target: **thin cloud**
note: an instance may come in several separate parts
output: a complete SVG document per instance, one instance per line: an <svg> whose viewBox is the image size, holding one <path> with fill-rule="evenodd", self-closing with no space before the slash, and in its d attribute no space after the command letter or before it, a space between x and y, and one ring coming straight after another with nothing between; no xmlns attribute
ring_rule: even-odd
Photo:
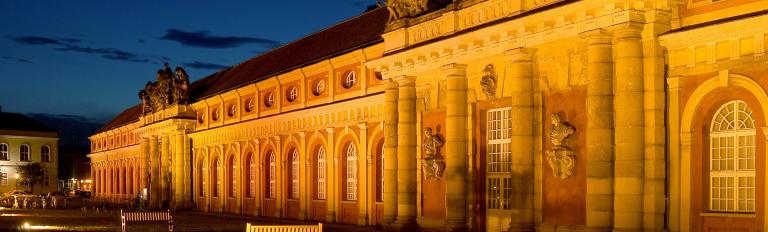
<svg viewBox="0 0 768 232"><path fill-rule="evenodd" d="M270 48L274 48L281 45L278 41L263 38L251 37L219 36L209 35L209 31L188 32L176 29L168 29L164 35L158 39L180 42L183 46L206 48L214 48L218 49L225 48L232 48L241 46L247 44L255 44Z"/></svg>
<svg viewBox="0 0 768 232"><path fill-rule="evenodd" d="M8 36L11 40L19 44L30 45L40 45L38 46L48 45L55 46L53 49L57 51L82 53L87 54L100 55L102 58L111 60L132 62L147 63L151 63L150 59L143 55L138 54L113 48L96 48L77 45L83 40L72 38L58 38L34 36Z"/></svg>
<svg viewBox="0 0 768 232"><path fill-rule="evenodd" d="M17 62L33 64L35 63L31 61L26 59L22 58L7 56L3 56L3 59L8 60L17 61Z"/></svg>
<svg viewBox="0 0 768 232"><path fill-rule="evenodd" d="M134 53L120 50L112 48L98 48L84 47L71 45L64 47L54 49L59 51L76 52L80 53L101 55L102 58L113 60L135 62L146 63L150 62L150 60L139 55Z"/></svg>
<svg viewBox="0 0 768 232"><path fill-rule="evenodd" d="M183 67L184 66L196 69L201 69L218 70L230 67L228 66L211 63L206 63L198 61L194 61L194 62L183 63Z"/></svg>
<svg viewBox="0 0 768 232"><path fill-rule="evenodd" d="M80 42L76 39L72 39L64 38L64 39L44 37L32 36L20 36L12 37L14 36L9 36L10 39L15 42L20 44L31 45L68 45L74 43L76 43L72 41Z"/></svg>

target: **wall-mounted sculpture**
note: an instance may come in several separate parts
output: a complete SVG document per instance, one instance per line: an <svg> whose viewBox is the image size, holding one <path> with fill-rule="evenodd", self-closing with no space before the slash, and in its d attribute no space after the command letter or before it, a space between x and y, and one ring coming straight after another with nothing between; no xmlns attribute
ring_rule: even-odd
<svg viewBox="0 0 768 232"><path fill-rule="evenodd" d="M418 16L428 11L440 8L452 2L452 0L386 0L386 6L389 12L389 18L388 22L393 22L398 21L404 18L410 18Z"/></svg>
<svg viewBox="0 0 768 232"><path fill-rule="evenodd" d="M559 114L555 113L551 115L551 120L552 126L549 135L550 140L553 146L551 150L547 151L547 157L548 163L553 171L553 175L561 179L565 179L574 174L574 170L576 162L575 153L567 144L567 140L575 131L574 127L565 122L562 121Z"/></svg>
<svg viewBox="0 0 768 232"><path fill-rule="evenodd" d="M147 82L144 89L139 92L139 97L142 101L142 111L144 115L164 109L170 105L181 103L187 103L189 96L189 77L182 67L177 67L173 73L167 63L165 63L163 69L158 70L157 75L157 82Z"/></svg>
<svg viewBox="0 0 768 232"><path fill-rule="evenodd" d="M487 64L483 70L483 75L480 81L480 84L482 88L482 90L488 99L493 100L495 97L495 93L497 85L497 77L493 64Z"/></svg>
<svg viewBox="0 0 768 232"><path fill-rule="evenodd" d="M433 135L431 128L428 127L424 129L424 138L422 142L423 154L422 168L423 174L428 180L440 180L444 171L446 166L444 158L439 154L439 150L444 144L444 140L437 134Z"/></svg>

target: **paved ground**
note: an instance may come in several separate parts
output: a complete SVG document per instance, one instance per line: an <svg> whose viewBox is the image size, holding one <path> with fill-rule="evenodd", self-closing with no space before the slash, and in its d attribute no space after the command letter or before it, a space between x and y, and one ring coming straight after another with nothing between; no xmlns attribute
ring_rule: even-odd
<svg viewBox="0 0 768 232"><path fill-rule="evenodd" d="M112 210L96 212L92 210L85 212L75 209L16 209L0 208L0 231L38 230L47 231L120 231L119 210ZM284 224L312 224L312 222L275 219L235 215L212 214L189 212L172 212L174 220L174 231L244 231L246 223L271 225ZM379 231L372 227L361 227L349 225L323 223L324 231ZM167 226L163 224L144 224L134 225L128 224L128 231L167 231ZM25 223L29 223L29 227L25 227Z"/></svg>

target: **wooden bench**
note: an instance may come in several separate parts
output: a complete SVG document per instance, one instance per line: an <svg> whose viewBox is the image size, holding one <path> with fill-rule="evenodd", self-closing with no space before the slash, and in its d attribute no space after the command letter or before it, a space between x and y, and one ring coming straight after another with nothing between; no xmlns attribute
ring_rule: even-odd
<svg viewBox="0 0 768 232"><path fill-rule="evenodd" d="M252 225L249 223L247 223L246 228L246 232L322 232L322 223L318 223L318 225Z"/></svg>
<svg viewBox="0 0 768 232"><path fill-rule="evenodd" d="M168 226L168 231L173 231L173 220L169 210L167 211L125 211L121 210L121 218L122 232L126 231L126 224L129 222L167 222Z"/></svg>

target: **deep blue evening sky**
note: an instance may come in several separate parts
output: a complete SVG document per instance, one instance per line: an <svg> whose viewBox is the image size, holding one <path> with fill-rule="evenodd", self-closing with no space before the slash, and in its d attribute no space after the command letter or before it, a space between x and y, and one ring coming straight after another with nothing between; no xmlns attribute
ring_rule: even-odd
<svg viewBox="0 0 768 232"><path fill-rule="evenodd" d="M194 81L208 75L223 67L234 65L268 50L362 13L367 5L375 3L375 0L275 1L260 0L250 1L140 1L6 0L0 2L0 105L4 112L68 114L97 118L111 117L125 108L138 103L137 93L148 80L154 80L156 71L167 61L172 67L183 66Z"/></svg>

